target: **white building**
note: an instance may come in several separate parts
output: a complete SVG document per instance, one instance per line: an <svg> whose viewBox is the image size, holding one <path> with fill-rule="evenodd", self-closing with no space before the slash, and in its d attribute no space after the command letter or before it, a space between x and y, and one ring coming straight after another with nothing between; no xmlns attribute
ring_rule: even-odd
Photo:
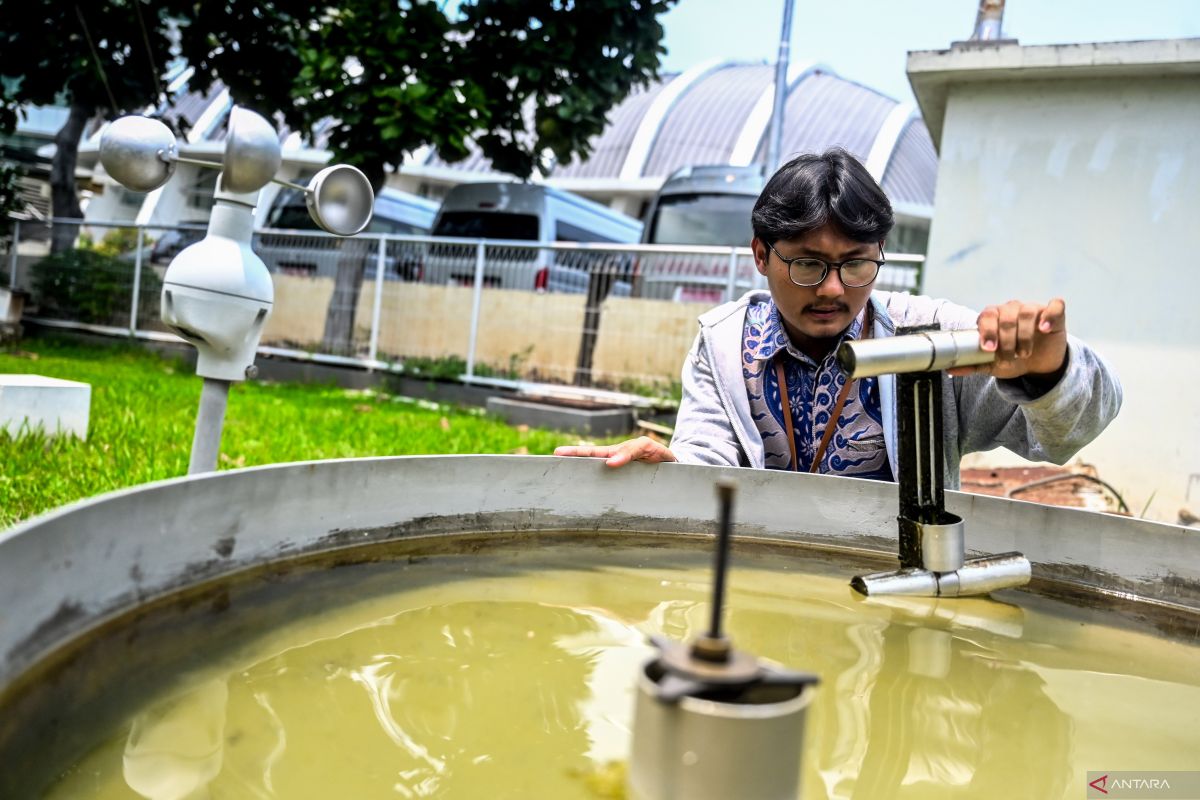
<svg viewBox="0 0 1200 800"><path fill-rule="evenodd" d="M1200 209L1200 39L1055 46L977 45L909 54L908 75L940 155L934 216L925 275L925 292L978 307L1011 299L1043 300L1062 295L1067 301L1069 330L1085 339L1113 365L1125 388L1125 404L1114 424L1081 455L1121 490L1133 513L1174 521L1184 505L1200 512L1200 317L1194 309L1200 288L1191 239Z"/></svg>

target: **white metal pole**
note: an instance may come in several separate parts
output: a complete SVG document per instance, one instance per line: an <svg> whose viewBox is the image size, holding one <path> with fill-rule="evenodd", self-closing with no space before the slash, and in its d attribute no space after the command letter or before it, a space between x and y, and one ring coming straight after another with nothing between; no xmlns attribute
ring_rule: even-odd
<svg viewBox="0 0 1200 800"><path fill-rule="evenodd" d="M790 40L794 0L784 0L784 9L776 67L774 100L765 166L766 177L770 177L779 166L781 154L783 126L787 89L787 75L790 51Z"/></svg>
<svg viewBox="0 0 1200 800"><path fill-rule="evenodd" d="M372 317L368 356L370 361L374 362L377 358L379 333L381 318L387 239L381 238L378 243L377 259L374 292Z"/></svg>
<svg viewBox="0 0 1200 800"><path fill-rule="evenodd" d="M735 247L730 249L727 285L725 296L726 303L736 298L736 286L738 263L738 255L737 248Z"/></svg>
<svg viewBox="0 0 1200 800"><path fill-rule="evenodd" d="M216 471L217 462L228 395L231 382L224 380L204 378L195 428L188 473L190 475Z"/></svg>
<svg viewBox="0 0 1200 800"><path fill-rule="evenodd" d="M137 322L140 294L140 279L142 267L144 236L144 228L138 225L137 232L135 258L130 315L129 330L130 336L135 336L137 331Z"/></svg>
<svg viewBox="0 0 1200 800"><path fill-rule="evenodd" d="M13 220L13 230L10 254L10 263L9 276L10 288L17 289L18 250L20 231L20 220Z"/></svg>
<svg viewBox="0 0 1200 800"><path fill-rule="evenodd" d="M475 356L480 314L485 261L485 252L486 245L484 240L478 240L476 247L476 265L474 279L474 290L466 373L468 378L474 377Z"/></svg>

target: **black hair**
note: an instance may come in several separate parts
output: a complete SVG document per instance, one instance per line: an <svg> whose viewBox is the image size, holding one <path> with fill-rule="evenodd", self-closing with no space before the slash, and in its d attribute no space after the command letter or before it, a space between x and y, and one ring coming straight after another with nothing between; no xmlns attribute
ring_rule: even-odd
<svg viewBox="0 0 1200 800"><path fill-rule="evenodd" d="M832 224L850 239L859 242L879 242L885 239L895 223L892 206L882 189L862 164L844 149L835 146L821 154L802 154L783 166L770 178L755 204L752 213L752 225L755 236L769 243L800 237L827 224Z"/></svg>

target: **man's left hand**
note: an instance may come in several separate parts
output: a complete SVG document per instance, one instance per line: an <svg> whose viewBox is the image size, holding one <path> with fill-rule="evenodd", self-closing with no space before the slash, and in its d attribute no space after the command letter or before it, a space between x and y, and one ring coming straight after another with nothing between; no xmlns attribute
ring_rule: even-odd
<svg viewBox="0 0 1200 800"><path fill-rule="evenodd" d="M987 373L1002 380L1023 377L1056 381L1066 366L1067 342L1065 302L1059 297L1044 305L1013 300L998 306L989 306L980 313L977 324L982 348L996 353L995 361L989 364L950 370L950 375L965 375L977 372Z"/></svg>

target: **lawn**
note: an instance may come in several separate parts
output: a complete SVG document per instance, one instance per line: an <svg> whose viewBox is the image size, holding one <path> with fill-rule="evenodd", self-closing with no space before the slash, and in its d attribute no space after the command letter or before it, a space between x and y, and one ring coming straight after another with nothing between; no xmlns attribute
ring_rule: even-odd
<svg viewBox="0 0 1200 800"><path fill-rule="evenodd" d="M0 431L0 529L63 504L116 489L186 474L201 381L190 368L129 345L91 346L53 338L26 339L18 347L0 350L0 373L32 373L89 383L92 387L89 440L48 438L38 433L12 437ZM331 386L251 382L234 384L230 394L218 469L230 469L288 461L386 455L500 453L550 454L557 445L577 442L577 435L510 426L475 409L443 406L381 392L348 390Z"/></svg>

